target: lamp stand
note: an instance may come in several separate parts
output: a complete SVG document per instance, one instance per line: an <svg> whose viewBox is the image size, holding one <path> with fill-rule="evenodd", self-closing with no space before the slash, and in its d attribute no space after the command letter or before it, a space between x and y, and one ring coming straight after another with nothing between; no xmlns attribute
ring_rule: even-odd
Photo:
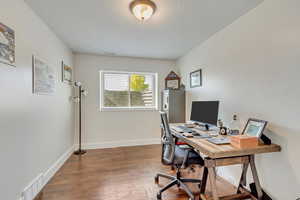
<svg viewBox="0 0 300 200"><path fill-rule="evenodd" d="M76 155L82 155L86 153L86 151L81 149L82 143L81 134L82 130L81 121L82 121L81 116L81 109L82 105L81 107L82 99L82 87L80 84L79 89L79 149L73 153Z"/></svg>

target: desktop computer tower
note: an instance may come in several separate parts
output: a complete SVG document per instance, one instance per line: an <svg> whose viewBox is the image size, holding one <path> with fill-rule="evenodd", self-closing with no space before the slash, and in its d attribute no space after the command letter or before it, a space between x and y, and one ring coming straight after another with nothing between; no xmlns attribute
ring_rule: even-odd
<svg viewBox="0 0 300 200"><path fill-rule="evenodd" d="M183 89L177 90L167 89L162 91L162 106L161 110L167 113L169 121L169 123L185 123L185 90Z"/></svg>

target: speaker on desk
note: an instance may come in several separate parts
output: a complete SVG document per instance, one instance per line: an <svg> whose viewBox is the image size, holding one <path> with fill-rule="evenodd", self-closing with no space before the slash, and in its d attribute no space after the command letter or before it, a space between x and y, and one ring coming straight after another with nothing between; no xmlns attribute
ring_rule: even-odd
<svg viewBox="0 0 300 200"><path fill-rule="evenodd" d="M260 138L263 142L264 144L269 145L272 143L271 139L265 135L263 133Z"/></svg>

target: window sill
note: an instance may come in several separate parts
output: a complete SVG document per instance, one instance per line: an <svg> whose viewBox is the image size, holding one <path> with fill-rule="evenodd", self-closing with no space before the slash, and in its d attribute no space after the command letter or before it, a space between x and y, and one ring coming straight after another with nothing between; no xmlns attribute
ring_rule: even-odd
<svg viewBox="0 0 300 200"><path fill-rule="evenodd" d="M110 112L110 111L114 112L123 111L158 111L158 108L156 107L130 107L132 108L124 107L107 107L103 108L100 108L101 113L102 112L106 112L106 111Z"/></svg>

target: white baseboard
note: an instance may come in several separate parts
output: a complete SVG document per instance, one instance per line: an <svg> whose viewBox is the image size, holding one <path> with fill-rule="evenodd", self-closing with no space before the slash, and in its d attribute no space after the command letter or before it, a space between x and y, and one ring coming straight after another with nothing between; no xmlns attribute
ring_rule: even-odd
<svg viewBox="0 0 300 200"><path fill-rule="evenodd" d="M216 171L218 176L221 177L227 181L231 184L233 185L237 185L239 183L237 183L238 181L235 177L230 174L225 172L224 169L225 168L220 167L216 169L218 170Z"/></svg>
<svg viewBox="0 0 300 200"><path fill-rule="evenodd" d="M134 146L146 145L155 144L159 144L161 143L161 139L159 138L154 138L150 139L146 139L132 140L112 141L110 142L96 143L86 143L81 146L85 149L97 149L112 148L117 147Z"/></svg>
<svg viewBox="0 0 300 200"><path fill-rule="evenodd" d="M117 141L98 143L87 143L82 145L84 149L96 149L111 148L115 147L136 146L145 145L156 144L160 144L161 141L160 138L152 138L154 139L150 139L130 140ZM43 173L42 180L42 188L41 186L38 190L39 193L42 189L50 180L55 174L63 165L72 154L74 150L78 145L75 145L70 148L53 164ZM32 186L34 181L36 178L24 189L26 189ZM19 200L24 200L24 199L23 195Z"/></svg>
<svg viewBox="0 0 300 200"><path fill-rule="evenodd" d="M20 199L18 200L33 200L36 195L40 192L49 181L62 166L66 161L72 154L75 146L74 145L66 151L62 156L60 156L58 160L45 171L47 172L42 173L33 180L28 185L24 190Z"/></svg>
<svg viewBox="0 0 300 200"><path fill-rule="evenodd" d="M50 168L44 173L43 178L43 185L44 187L55 174L63 165L72 154L74 152L75 146L74 144L73 146L66 151Z"/></svg>

